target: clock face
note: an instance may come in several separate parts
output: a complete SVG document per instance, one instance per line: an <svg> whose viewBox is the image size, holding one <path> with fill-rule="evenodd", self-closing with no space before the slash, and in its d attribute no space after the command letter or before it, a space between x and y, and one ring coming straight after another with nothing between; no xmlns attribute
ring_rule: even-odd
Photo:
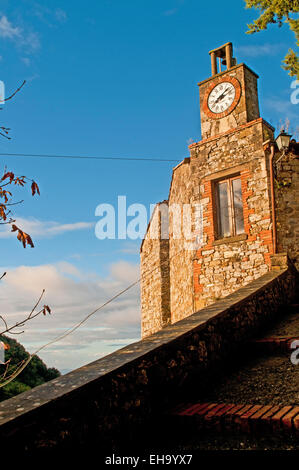
<svg viewBox="0 0 299 470"><path fill-rule="evenodd" d="M228 110L234 101L236 94L236 89L232 82L227 81L223 81L214 87L210 93L207 102L209 110L213 113L217 114L222 113Z"/></svg>

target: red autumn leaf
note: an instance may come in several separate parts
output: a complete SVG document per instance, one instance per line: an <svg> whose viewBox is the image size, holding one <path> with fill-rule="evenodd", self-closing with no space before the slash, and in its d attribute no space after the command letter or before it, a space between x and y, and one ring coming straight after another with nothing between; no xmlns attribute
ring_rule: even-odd
<svg viewBox="0 0 299 470"><path fill-rule="evenodd" d="M49 306L48 305L44 305L43 310L42 310L44 315L46 315L47 311L50 315L51 314L51 310Z"/></svg>
<svg viewBox="0 0 299 470"><path fill-rule="evenodd" d="M22 240L24 248L26 247L26 244L31 246L33 249L34 245L33 242L29 234L28 234L24 232L22 232L23 240Z"/></svg>
<svg viewBox="0 0 299 470"><path fill-rule="evenodd" d="M40 195L40 194L39 188L36 182L34 181L33 180L31 187L32 192L32 196L37 192L38 195Z"/></svg>
<svg viewBox="0 0 299 470"><path fill-rule="evenodd" d="M25 179L24 178L26 177L19 177L15 178L14 182L17 186L17 184L23 187L26 183Z"/></svg>
<svg viewBox="0 0 299 470"><path fill-rule="evenodd" d="M2 181L6 179L7 178L11 179L10 180L10 184L13 181L14 177L14 173L10 172L6 172L3 176L1 180Z"/></svg>
<svg viewBox="0 0 299 470"><path fill-rule="evenodd" d="M5 212L6 206L2 205L0 205L0 218L1 218L5 221L7 217Z"/></svg>
<svg viewBox="0 0 299 470"><path fill-rule="evenodd" d="M8 195L10 196L12 195L10 191L5 190L1 190L0 195L0 197L3 197L5 201L6 204L8 201Z"/></svg>
<svg viewBox="0 0 299 470"><path fill-rule="evenodd" d="M24 248L26 248L26 244L31 246L33 249L34 245L33 242L29 234L28 234L24 232L15 225L13 223L11 232L18 231L17 239L22 242Z"/></svg>

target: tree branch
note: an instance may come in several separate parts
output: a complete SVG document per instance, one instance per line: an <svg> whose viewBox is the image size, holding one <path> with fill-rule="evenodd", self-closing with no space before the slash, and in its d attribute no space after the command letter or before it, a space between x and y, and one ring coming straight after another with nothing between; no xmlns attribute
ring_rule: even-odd
<svg viewBox="0 0 299 470"><path fill-rule="evenodd" d="M7 98L3 99L5 100L0 100L0 104L1 103L5 102L13 98L21 89L25 84L26 82L26 80L24 80L20 87L17 89L16 90L12 95Z"/></svg>

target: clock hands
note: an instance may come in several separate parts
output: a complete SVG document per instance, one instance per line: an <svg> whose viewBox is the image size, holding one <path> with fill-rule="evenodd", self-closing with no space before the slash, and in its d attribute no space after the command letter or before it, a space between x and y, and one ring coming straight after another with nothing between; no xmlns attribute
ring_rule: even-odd
<svg viewBox="0 0 299 470"><path fill-rule="evenodd" d="M223 98L227 93L230 89L230 87L228 87L228 89L227 87L225 91L224 89L224 92L216 99L215 104L222 100Z"/></svg>
<svg viewBox="0 0 299 470"><path fill-rule="evenodd" d="M227 110L231 106L233 105L235 95L236 91L234 84L227 82L223 83L219 82L212 90L208 96L208 106L211 112L215 114L220 113Z"/></svg>
<svg viewBox="0 0 299 470"><path fill-rule="evenodd" d="M224 96L223 92L215 101L215 104L222 100Z"/></svg>

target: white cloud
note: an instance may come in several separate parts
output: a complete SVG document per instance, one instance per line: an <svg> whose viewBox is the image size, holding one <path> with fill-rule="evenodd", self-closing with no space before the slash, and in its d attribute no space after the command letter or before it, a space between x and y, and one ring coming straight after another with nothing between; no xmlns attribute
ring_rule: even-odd
<svg viewBox="0 0 299 470"><path fill-rule="evenodd" d="M138 277L140 272L136 272L136 267L135 265L131 265L125 261L121 261L116 264L113 264L110 269L111 275L116 279L125 282L125 281L130 282L134 282Z"/></svg>
<svg viewBox="0 0 299 470"><path fill-rule="evenodd" d="M29 266L22 266L12 269L4 267L0 268L0 272L7 271L6 275L1 282L0 300L1 304L1 312L10 325L20 320L29 313L44 287L47 291L41 305L48 304L52 310L52 315L38 317L24 327L26 332L16 338L31 352L64 332L78 323L88 314L129 285L131 281L137 279L139 275L139 266L121 261L110 266L108 276L104 278L92 273L81 274L76 267L70 263L62 262L53 265ZM49 366L54 366L60 369L72 369L83 365L115 350L122 346L139 339L140 327L139 287L134 287L98 312L93 316L76 331L62 340L43 350L39 354Z"/></svg>
<svg viewBox="0 0 299 470"><path fill-rule="evenodd" d="M265 106L268 110L276 112L279 116L281 120L285 120L287 118L291 120L291 126L298 126L298 112L296 108L297 105L292 104L289 97L285 99L279 98L275 96L271 98L265 98L263 102Z"/></svg>
<svg viewBox="0 0 299 470"><path fill-rule="evenodd" d="M165 16L172 16L178 13L181 8L185 3L185 0L176 0L175 2L177 6L174 7L164 11L163 12L162 14Z"/></svg>
<svg viewBox="0 0 299 470"><path fill-rule="evenodd" d="M78 277L78 278L82 276L81 275L79 269L70 263L65 261L60 261L62 262L57 263L57 267L60 272L66 274Z"/></svg>
<svg viewBox="0 0 299 470"><path fill-rule="evenodd" d="M170 9L163 12L163 15L166 16L171 16L177 13L178 9L179 8L172 8L174 9Z"/></svg>
<svg viewBox="0 0 299 470"><path fill-rule="evenodd" d="M5 15L3 15L0 19L0 37L4 38L13 39L20 38L22 35L22 30L18 27L14 27L10 21L9 21Z"/></svg>
<svg viewBox="0 0 299 470"><path fill-rule="evenodd" d="M31 33L25 34L23 36L22 41L20 41L19 45L23 47L27 50L31 51L35 51L39 49L40 49L41 46L38 34L34 32L29 32Z"/></svg>
<svg viewBox="0 0 299 470"><path fill-rule="evenodd" d="M34 74L26 78L27 83L32 82L34 80L38 79L40 77L39 74Z"/></svg>
<svg viewBox="0 0 299 470"><path fill-rule="evenodd" d="M40 42L38 34L32 31L26 31L22 28L18 26L14 26L8 19L4 14L0 19L0 37L4 39L8 39L14 41L16 45L24 49L28 52L34 52L40 48Z"/></svg>
<svg viewBox="0 0 299 470"><path fill-rule="evenodd" d="M65 11L60 8L59 8L55 10L55 16L58 21L62 23L64 23L67 19L67 15Z"/></svg>
<svg viewBox="0 0 299 470"><path fill-rule="evenodd" d="M57 22L60 23L65 23L67 20L67 14L64 10L60 8L52 9L43 5L36 3L33 9L32 10L32 14L37 17L40 21L44 23L49 27L51 27L51 28L55 26Z"/></svg>
<svg viewBox="0 0 299 470"><path fill-rule="evenodd" d="M82 254L78 253L74 253L70 255L69 254L69 258L73 259L77 259L78 260L82 259Z"/></svg>
<svg viewBox="0 0 299 470"><path fill-rule="evenodd" d="M67 232L88 229L94 226L94 222L77 222L69 224L62 224L57 222L51 221L41 221L37 219L33 218L28 219L16 217L16 225L25 232L36 238L42 238L55 236ZM9 238L16 235L11 232L10 225L5 225L0 227L0 238Z"/></svg>
<svg viewBox="0 0 299 470"><path fill-rule="evenodd" d="M26 66L29 66L31 64L31 60L27 57L22 57L21 60Z"/></svg>
<svg viewBox="0 0 299 470"><path fill-rule="evenodd" d="M255 57L272 55L276 55L284 46L283 44L271 44L265 43L267 44L253 45L249 45L239 46L235 48L237 54L239 54L245 57Z"/></svg>
<svg viewBox="0 0 299 470"><path fill-rule="evenodd" d="M119 252L127 254L138 255L140 251L140 243L132 242L126 242L124 246L119 250Z"/></svg>

